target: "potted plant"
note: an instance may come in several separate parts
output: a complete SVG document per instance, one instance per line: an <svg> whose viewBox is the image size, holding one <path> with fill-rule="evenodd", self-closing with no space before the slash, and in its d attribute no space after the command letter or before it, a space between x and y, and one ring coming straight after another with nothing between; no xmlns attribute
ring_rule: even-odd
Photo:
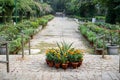
<svg viewBox="0 0 120 80"><path fill-rule="evenodd" d="M110 43L111 44L107 45L107 53L111 55L117 55L118 53L119 48L118 41L119 40L118 37L117 33L116 33L112 31L110 31L110 37L109 41L110 39Z"/></svg>
<svg viewBox="0 0 120 80"><path fill-rule="evenodd" d="M0 43L0 56L2 54L6 54L6 44L4 43ZM5 41L5 40L1 35L0 37L0 41Z"/></svg>
<svg viewBox="0 0 120 80"><path fill-rule="evenodd" d="M67 69L69 63L70 65L70 62L72 66L73 64L73 68L77 68L78 67L82 64L83 58L83 53L82 55L83 51L84 50L82 50L71 48L72 44L73 43L69 44L68 44L64 42L60 43L62 44L57 43L58 47L57 49L53 48L52 49L48 49L46 52L46 63L51 67L55 66L57 69L60 67L64 68L62 69Z"/></svg>
<svg viewBox="0 0 120 80"><path fill-rule="evenodd" d="M53 62L54 57L54 53L55 53L54 49L48 49L46 53L46 63L51 67L55 66L54 65L54 60Z"/></svg>
<svg viewBox="0 0 120 80"><path fill-rule="evenodd" d="M67 60L67 56L63 55L61 57L62 64L62 68L65 69L67 69L68 65Z"/></svg>
<svg viewBox="0 0 120 80"><path fill-rule="evenodd" d="M84 51L81 50L72 48L72 49L68 51L68 58L70 63L71 61L71 64L74 69L80 66L82 61L83 56L82 52Z"/></svg>
<svg viewBox="0 0 120 80"><path fill-rule="evenodd" d="M96 53L101 55L103 53L104 45L103 40L100 39L96 41L95 47L95 51Z"/></svg>
<svg viewBox="0 0 120 80"><path fill-rule="evenodd" d="M54 59L55 67L58 69L60 67L61 63L61 56L59 52L57 53L55 53Z"/></svg>

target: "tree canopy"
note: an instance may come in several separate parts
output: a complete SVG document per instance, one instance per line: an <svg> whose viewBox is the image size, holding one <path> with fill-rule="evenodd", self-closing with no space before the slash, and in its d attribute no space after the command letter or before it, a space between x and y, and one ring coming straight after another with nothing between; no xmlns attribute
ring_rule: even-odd
<svg viewBox="0 0 120 80"><path fill-rule="evenodd" d="M0 15L4 16L3 17L3 21L6 22L6 19L9 23L12 19L12 15L16 15L15 14L20 17L21 21L22 19L23 14L25 17L25 15L29 18L31 17L29 16L34 16L38 17L42 15L50 13L52 10L51 6L47 4L41 3L41 1L39 0L0 0ZM8 18L5 17L6 15L7 17Z"/></svg>

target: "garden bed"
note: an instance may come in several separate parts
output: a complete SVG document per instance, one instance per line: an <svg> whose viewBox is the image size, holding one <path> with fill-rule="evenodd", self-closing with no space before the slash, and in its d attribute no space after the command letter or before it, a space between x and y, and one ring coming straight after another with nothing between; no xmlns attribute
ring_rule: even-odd
<svg viewBox="0 0 120 80"><path fill-rule="evenodd" d="M80 25L79 29L82 34L91 45L93 47L95 47L96 44L98 45L96 46L97 48L101 48L105 47L106 49L107 44L113 44L113 43L118 45L119 43L120 45L120 35L119 30L120 28L117 24L116 27L117 28L113 28L101 27L100 25L96 25L96 23L94 24L89 22L87 23L82 24L84 25ZM105 44L102 43L104 43L103 40L103 39L96 39L99 38L102 34L102 36L105 35L104 39L105 38ZM116 25L113 26L111 24L111 27L113 27Z"/></svg>
<svg viewBox="0 0 120 80"><path fill-rule="evenodd" d="M29 20L25 20L21 23L19 23L15 25L11 24L1 25L0 28L0 36L4 38L4 39L8 41L8 40L11 41L9 47L10 53L13 54L13 53L16 54L17 54L17 53L21 48L22 44L21 46L21 34L22 32L25 36L26 34L26 36L23 41L25 42L23 43L27 43L29 39L29 37L31 37L37 33L40 29L38 29L41 24L43 29L47 24L48 22L49 21L54 18L52 15L47 15L42 17L41 18Z"/></svg>

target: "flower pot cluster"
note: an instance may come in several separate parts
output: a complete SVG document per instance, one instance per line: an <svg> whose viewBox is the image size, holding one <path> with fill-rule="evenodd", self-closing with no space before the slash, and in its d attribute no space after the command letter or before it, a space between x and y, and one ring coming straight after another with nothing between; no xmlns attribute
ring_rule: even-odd
<svg viewBox="0 0 120 80"><path fill-rule="evenodd" d="M57 43L58 47L56 50L55 48L49 49L46 51L46 62L49 67L55 67L56 69L61 68L66 69L70 67L74 69L78 68L82 64L83 58L83 53L84 51L79 49L71 48L71 43L70 45L65 43L65 41L62 45L62 46L58 44Z"/></svg>

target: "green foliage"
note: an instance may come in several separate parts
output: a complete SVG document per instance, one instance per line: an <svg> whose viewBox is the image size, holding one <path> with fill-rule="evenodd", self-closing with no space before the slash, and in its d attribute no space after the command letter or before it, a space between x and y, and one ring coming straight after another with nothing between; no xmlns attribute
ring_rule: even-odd
<svg viewBox="0 0 120 80"><path fill-rule="evenodd" d="M81 4L81 5L79 9L80 13L80 16L85 17L93 17L95 15L96 7L95 9L95 4L92 2L88 2L90 1L82 3Z"/></svg>
<svg viewBox="0 0 120 80"><path fill-rule="evenodd" d="M81 21L85 22L90 21L93 19L89 17L84 17L76 16L72 16L75 18L79 20L80 21Z"/></svg>
<svg viewBox="0 0 120 80"><path fill-rule="evenodd" d="M96 20L105 20L105 16L95 16Z"/></svg>
<svg viewBox="0 0 120 80"><path fill-rule="evenodd" d="M39 20L39 24L43 26L43 27L47 25L48 20L44 19L46 18L42 18L40 19Z"/></svg>
<svg viewBox="0 0 120 80"><path fill-rule="evenodd" d="M53 49L48 49L46 52L46 59L52 61L54 61L56 63L61 63L74 62L80 62L83 58L83 50L77 49L72 48L72 42L71 44L67 44L67 43L63 41L62 43L61 41L61 45L58 43L57 42L58 48L57 49L51 48Z"/></svg>
<svg viewBox="0 0 120 80"><path fill-rule="evenodd" d="M107 9L106 22L111 24L115 24L116 22L120 23L119 16L120 18L119 12L120 14L120 0L95 0L97 1L102 5L106 7Z"/></svg>
<svg viewBox="0 0 120 80"><path fill-rule="evenodd" d="M105 23L94 23L96 24L90 23L86 23L82 25L80 25L79 29L80 31L85 37L89 42L94 42L92 43L97 44L97 48L101 48L105 45L107 44L103 44L103 39L96 39L99 38L100 35L105 35L105 38L106 42L110 43L111 45L118 44L119 44L120 41L118 40L120 40L118 32L119 29L120 31L120 26L118 25L113 25Z"/></svg>
<svg viewBox="0 0 120 80"><path fill-rule="evenodd" d="M11 42L10 43L9 47L10 53L15 54L17 53L15 53L17 49L17 52L21 47L21 38L16 38L18 39L14 40Z"/></svg>
<svg viewBox="0 0 120 80"><path fill-rule="evenodd" d="M103 46L103 40L98 40L96 44L97 44L97 48L103 48L104 44Z"/></svg>
<svg viewBox="0 0 120 80"><path fill-rule="evenodd" d="M10 47L10 53L13 53L15 50L16 52L14 53L18 53L17 52L16 50L19 48L20 50L21 46L21 33L25 33L23 34L27 36L24 38L24 43L26 43L27 42L29 37L32 35L34 35L36 30L39 26L38 22L39 24L38 20L39 22L39 19L46 17L45 19L47 20L47 21L52 19L53 17L54 16L50 17L48 17L52 15L49 15L47 16L45 16L38 19L34 21L27 20L26 22L26 19L23 23L19 23L15 25L11 24L4 25L0 25L0 36L1 36L6 40L8 41L9 39L11 41L10 45L9 49Z"/></svg>
<svg viewBox="0 0 120 80"><path fill-rule="evenodd" d="M31 26L33 26L33 28L38 28L39 27L39 23L37 21L35 22L31 22Z"/></svg>
<svg viewBox="0 0 120 80"><path fill-rule="evenodd" d="M23 18L23 16L25 16L29 19L32 15L35 15L36 17L40 17L40 16L48 14L52 12L53 11L50 5L49 5L45 3L43 4L39 2L41 1L31 0L0 0L0 16L2 13L2 18L6 23L6 19L8 22L12 22L12 15L19 16L20 20L24 19Z"/></svg>
<svg viewBox="0 0 120 80"><path fill-rule="evenodd" d="M68 59L66 56L62 55L61 57L61 61L63 64L67 63Z"/></svg>
<svg viewBox="0 0 120 80"><path fill-rule="evenodd" d="M87 34L88 28L86 26L82 25L79 27L79 29L83 35Z"/></svg>
<svg viewBox="0 0 120 80"><path fill-rule="evenodd" d="M48 53L46 56L49 61L53 61L54 57L54 54L52 53Z"/></svg>
<svg viewBox="0 0 120 80"><path fill-rule="evenodd" d="M68 44L64 41L62 42L60 43L62 44L57 43L57 45L60 51L61 56L62 55L66 54L69 49L71 48L73 43L69 44Z"/></svg>
<svg viewBox="0 0 120 80"><path fill-rule="evenodd" d="M73 47L68 53L68 58L70 62L80 62L78 61L82 60L83 56L83 54L81 54L80 50L75 50ZM73 53L73 54L70 53L74 52Z"/></svg>
<svg viewBox="0 0 120 80"><path fill-rule="evenodd" d="M106 23L96 22L98 23L94 23L97 25L104 28L112 30L120 30L120 25L113 25Z"/></svg>
<svg viewBox="0 0 120 80"><path fill-rule="evenodd" d="M92 42L96 41L96 34L94 32L90 31L88 32L87 33L87 37L90 42Z"/></svg>

